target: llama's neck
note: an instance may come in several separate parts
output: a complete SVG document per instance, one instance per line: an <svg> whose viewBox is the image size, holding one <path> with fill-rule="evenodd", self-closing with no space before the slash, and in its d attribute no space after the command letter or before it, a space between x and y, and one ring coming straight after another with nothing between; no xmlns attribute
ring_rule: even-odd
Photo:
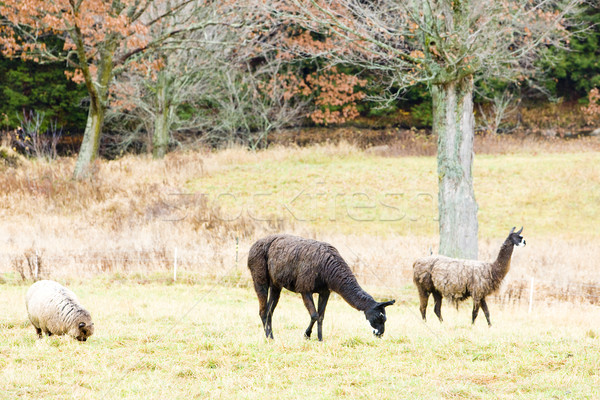
<svg viewBox="0 0 600 400"><path fill-rule="evenodd" d="M508 272L510 268L511 258L514 249L514 245L508 238L502 245L496 260L492 265L492 272L495 279L494 280L499 284L501 280L505 277Z"/></svg>
<svg viewBox="0 0 600 400"><path fill-rule="evenodd" d="M352 277L354 282L350 283L351 282L345 283L338 288L332 289L343 297L346 302L356 309L361 311L365 311L377 305L377 303L372 296L362 289L354 277Z"/></svg>
<svg viewBox="0 0 600 400"><path fill-rule="evenodd" d="M345 267L347 273L342 274L338 274L331 279L327 279L327 284L330 289L342 296L343 299L354 308L361 311L365 311L377 305L377 303L372 296L362 289L348 266Z"/></svg>

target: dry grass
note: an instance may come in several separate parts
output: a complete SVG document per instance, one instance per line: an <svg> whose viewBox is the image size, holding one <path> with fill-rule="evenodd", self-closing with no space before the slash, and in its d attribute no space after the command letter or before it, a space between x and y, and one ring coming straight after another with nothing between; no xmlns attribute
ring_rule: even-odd
<svg viewBox="0 0 600 400"><path fill-rule="evenodd" d="M173 249L178 248L181 271L185 271L190 265L195 268L198 262L198 255L202 254L202 265L210 265L218 274L218 266L222 267L227 253L234 254L235 238L249 236L259 228L268 232L268 224L261 224L244 217L228 222L221 221L216 214L219 209L207 205L207 200L185 190L186 181L202 176L214 166L203 162L207 155L199 153L172 154L165 161L153 162L149 159L130 157L111 162L97 162L93 179L81 182L71 180L74 159L62 159L53 163L29 161L21 168L9 170L0 176L0 185L3 189L0 198L0 211L3 223L0 235L3 251L2 268L6 272L8 266L24 262L25 251L36 251L43 260L48 274L59 276L95 274L99 272L117 272L126 273L168 270L172 267ZM224 152L221 161L225 166L228 161L228 152Z"/></svg>
<svg viewBox="0 0 600 400"><path fill-rule="evenodd" d="M92 282L70 285L93 315L96 327L95 334L84 344L62 336L37 340L33 327L27 324L22 299L26 286L9 286L0 291L0 375L1 399L32 398L57 399L73 398L174 399L193 398L244 399L314 398L318 399L461 398L524 398L528 399L555 398L587 399L597 397L600 383L599 318L596 308L559 305L536 309L528 315L526 307L504 306L491 309L494 325L490 330L483 320L471 327L467 310L446 308L444 325L433 319L424 325L417 315L417 302L389 307L385 336L380 340L373 337L363 315L350 307L336 295L331 298L324 323L324 343L301 338L310 318L298 295L284 292L273 319L275 341L266 341L258 318L256 298L250 289L205 285L136 284L95 278ZM386 296L398 296L397 292L385 291Z"/></svg>
<svg viewBox="0 0 600 400"><path fill-rule="evenodd" d="M396 179L407 192L431 191L435 161L430 157L386 158L347 144L292 148L279 147L255 153L240 149L211 152L177 152L160 161L134 156L96 164L92 181L72 182L73 158L51 162L24 161L18 168L3 167L0 186L0 398L217 398L222 399L253 398L598 398L600 362L598 305L600 282L596 264L600 256L599 236L592 224L599 212L598 152L586 141L539 143L539 147L498 144L492 155L478 156L475 165L481 225L480 257L493 259L510 225L523 221L528 246L514 251L511 273L490 306L493 327L489 330L482 317L471 327L469 301L457 311L444 304L444 325L433 318L423 325L418 314L417 296L411 281L411 261L437 247L434 219L407 219L405 229L391 226L377 214L375 220L361 221L331 213L327 206L303 209L310 201L294 203L296 213L316 210L323 221L283 217L264 195L241 214L231 214L236 203L226 196L218 199L210 193L235 193L240 199L253 193L276 191L298 194L298 188L321 189L305 185L322 178L332 185L330 193L384 190L387 181ZM323 343L301 339L309 318L298 295L284 292L274 318L275 342L265 342L244 258L252 241L270 232L291 232L331 242L338 248L367 290L379 299L397 298L397 305L389 308L384 340L373 339L365 318L334 294L328 306ZM91 312L96 325L96 334L84 344L65 337L37 339L26 318L23 296L37 268L40 276L57 279L71 287ZM536 277L533 313L528 313L530 276ZM433 203L405 209L408 216L417 211L430 213ZM176 248L179 275L176 283L171 279ZM356 208L358 215L369 216L370 208Z"/></svg>
<svg viewBox="0 0 600 400"><path fill-rule="evenodd" d="M600 151L600 140L596 137L581 137L569 139L554 137L549 138L537 135L497 135L477 134L474 141L474 150L476 154L500 155L515 154L526 154L530 155L554 153L569 153L596 152ZM388 157L407 156L435 156L437 149L437 137L430 135L418 134L408 131L404 131L398 135L398 139L393 140L386 144L375 146L366 150L374 154Z"/></svg>
<svg viewBox="0 0 600 400"><path fill-rule="evenodd" d="M343 127L339 128L313 128L280 132L273 137L274 145L299 146L340 144L349 143L372 154L391 157L404 156L435 156L437 147L437 137L431 134L430 130L420 130L396 128L374 129L368 129L353 127ZM546 128L538 129L527 128L525 132L510 134L496 135L479 133L475 135L474 148L476 154L500 154L523 153L531 154L544 153L562 153L600 151L600 140L596 137L578 136L573 134L579 130L559 128L551 130L546 123ZM547 115L543 117L551 124L554 119ZM544 135L552 132L555 136ZM537 111L531 111L532 115ZM592 130L588 127L587 132Z"/></svg>
<svg viewBox="0 0 600 400"><path fill-rule="evenodd" d="M302 148L277 147L256 153L237 148L214 152L176 152L159 161L131 155L115 161L98 161L92 180L77 182L71 179L74 160L66 157L55 162L25 161L19 168L8 168L0 176L0 217L2 221L0 265L3 281L30 279L37 267L40 275L60 279L91 277L103 272L145 281L156 279L168 281L174 265L176 250L179 278L192 282L228 275L248 279L244 256L254 240L269 233L286 231L328 241L337 246L365 284L409 289L405 296L412 297L411 266L414 259L437 249L435 213L435 160L430 157L384 157L343 143ZM598 170L600 159L595 149L600 141L589 138L569 141L503 142L495 139L488 144L491 154L478 156L475 162L475 183L480 209L480 258L493 259L506 232L512 225L523 224L529 246L515 253L513 268L496 300L504 302L522 301L528 298L530 277L536 277L536 299L569 300L598 304L600 297L600 280L594 260L600 259L597 228L590 223L600 211ZM380 199L375 196L388 191L391 186L399 196ZM346 195L365 192L367 198ZM385 220L398 215L403 217L396 221Z"/></svg>

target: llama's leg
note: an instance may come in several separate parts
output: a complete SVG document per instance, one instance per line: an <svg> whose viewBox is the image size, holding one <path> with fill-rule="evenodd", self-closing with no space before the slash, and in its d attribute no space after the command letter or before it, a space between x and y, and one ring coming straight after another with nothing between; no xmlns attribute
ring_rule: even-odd
<svg viewBox="0 0 600 400"><path fill-rule="evenodd" d="M309 325L305 332L305 336L307 339L311 337L312 329L319 316L315 307L313 299L313 293L302 293L302 298L305 306L310 314L311 320Z"/></svg>
<svg viewBox="0 0 600 400"><path fill-rule="evenodd" d="M491 327L492 325L490 319L489 311L485 299L482 299L481 302L481 307L484 313L489 326Z"/></svg>
<svg viewBox="0 0 600 400"><path fill-rule="evenodd" d="M442 296L440 292L435 291L431 294L433 294L435 304L434 305L434 311L440 322L444 322L441 314Z"/></svg>
<svg viewBox="0 0 600 400"><path fill-rule="evenodd" d="M473 299L473 303L472 320L472 324L474 324L477 317L481 302L478 300Z"/></svg>
<svg viewBox="0 0 600 400"><path fill-rule="evenodd" d="M263 285L255 283L254 285L256 293L258 298L259 304L259 315L263 324L263 327L266 331L267 313L267 304L269 285Z"/></svg>
<svg viewBox="0 0 600 400"><path fill-rule="evenodd" d="M422 317L423 320L426 321L426 311L430 294L429 292L419 286L417 286L420 302L420 310Z"/></svg>
<svg viewBox="0 0 600 400"><path fill-rule="evenodd" d="M270 285L270 290L269 299L267 303L267 315L265 329L265 333L267 338L273 339L272 322L272 318L274 310L276 307L280 297L281 289Z"/></svg>
<svg viewBox="0 0 600 400"><path fill-rule="evenodd" d="M327 291L319 294L318 309L318 322L317 320L318 328L318 340L322 342L322 329L324 316L326 307L330 293L331 292Z"/></svg>

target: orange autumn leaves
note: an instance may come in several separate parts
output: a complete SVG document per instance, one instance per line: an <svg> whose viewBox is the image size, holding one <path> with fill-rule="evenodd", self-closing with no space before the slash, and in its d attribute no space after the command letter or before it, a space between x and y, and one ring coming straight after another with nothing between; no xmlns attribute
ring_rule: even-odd
<svg viewBox="0 0 600 400"><path fill-rule="evenodd" d="M340 123L356 118L359 114L357 107L357 102L365 97L365 93L357 90L358 88L366 85L366 80L362 80L355 76L339 72L334 66L332 69L323 74L312 74L305 77L306 85L316 93L315 104L318 108L308 115L314 123L326 125Z"/></svg>
<svg viewBox="0 0 600 400"><path fill-rule="evenodd" d="M97 0L83 0L75 2L64 0L47 1L43 0L3 0L0 4L0 13L7 22L0 29L0 49L7 57L20 57L37 61L42 60L59 61L59 54L55 51L48 51L43 42L37 39L47 34L57 35L65 39L63 51L78 51L77 57L69 57L72 66L83 68L86 62L93 74L96 70L95 63L99 57L104 43L111 40L118 41L121 52L142 46L148 41L146 26L138 18L152 1L128 0L111 1ZM82 79L81 70L66 75L79 83ZM81 56L85 61L78 60Z"/></svg>
<svg viewBox="0 0 600 400"><path fill-rule="evenodd" d="M120 56L136 49L143 48L152 38L148 26L149 19L142 17L152 2L151 0L83 0L79 1L57 0L50 2L42 0L1 0L0 13L8 23L0 26L0 52L9 57L19 57L36 61L65 61L65 54L70 52L68 65L74 69L65 71L66 76L77 83L90 82L97 77L102 63L112 62L117 64ZM357 103L366 96L360 89L366 82L353 75L340 72L336 67L324 66L319 71L297 76L282 73L278 80L279 84L284 85L287 97L299 96L312 99L312 107L307 116L317 124L331 124L340 123L358 117ZM325 55L333 50L339 51L340 45L326 36L317 41L307 30L301 34L281 35L279 56L292 62L298 53L321 54ZM140 59L128 62L127 69L136 71L152 80L156 80L156 72L162 68L161 61ZM64 39L63 49L47 49L44 43L35 39L48 34L57 35ZM121 97L111 83L109 90L113 93L112 101L126 108L132 106L127 104L127 93ZM27 27L32 36L24 35L18 27ZM264 87L268 89L274 82L267 82ZM108 55L107 48L115 49ZM116 43L116 47L111 47L110 43ZM268 96L268 90L263 93Z"/></svg>
<svg viewBox="0 0 600 400"><path fill-rule="evenodd" d="M367 81L354 75L342 72L335 66L327 65L314 72L302 76L292 73L281 74L262 87L267 95L273 91L278 84L278 89L283 90L285 99L290 100L296 96L312 99L313 108L305 115L316 124L321 125L340 124L360 116L357 105L366 95L361 89L366 85ZM290 26L280 39L280 45L278 55L280 59L293 63L295 60L302 59L302 55L309 54L313 56L321 55L321 61L326 63L330 52L341 52L344 47L335 41L336 36L324 36L316 39L310 31L304 30L299 32L290 22Z"/></svg>
<svg viewBox="0 0 600 400"><path fill-rule="evenodd" d="M600 92L599 88L594 88L589 91L588 98L589 104L582 108L587 125L591 125L596 124L600 115Z"/></svg>
<svg viewBox="0 0 600 400"><path fill-rule="evenodd" d="M295 97L306 98L311 97L314 107L306 116L316 124L325 125L342 123L355 118L359 115L357 103L367 95L359 89L366 85L366 80L361 79L354 75L344 73L339 71L337 67L333 67L312 73L304 77L300 77L293 73L280 74L258 88L267 96L273 95L282 91L285 100L290 100Z"/></svg>

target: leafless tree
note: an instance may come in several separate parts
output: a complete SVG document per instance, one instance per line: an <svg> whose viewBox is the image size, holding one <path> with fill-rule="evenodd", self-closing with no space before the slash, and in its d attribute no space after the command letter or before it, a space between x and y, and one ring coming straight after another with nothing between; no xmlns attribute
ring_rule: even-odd
<svg viewBox="0 0 600 400"><path fill-rule="evenodd" d="M433 131L438 137L438 159L440 253L452 257L477 258L478 208L474 194L472 174L474 125L473 98L475 79L496 77L517 82L524 79L534 68L534 61L548 46L563 46L568 39L567 25L569 17L578 10L582 0L383 0L374 1L353 0L289 0L278 2L259 2L281 21L302 25L307 29L327 35L330 41L328 57L343 63L352 63L376 72L389 87L408 87L418 83L426 84L432 93Z"/></svg>
<svg viewBox="0 0 600 400"><path fill-rule="evenodd" d="M261 21L254 19L248 9L251 3L243 2L206 2L202 8L182 9L162 21L172 27L182 25L181 32L165 41L160 48L146 54L139 61L141 68L131 68L118 75L110 122L113 130L120 131L119 146L123 148L145 136L155 158L162 158L173 141L172 132L200 132L203 140L212 144L239 142L255 147L264 144L269 133L295 121L306 113L301 102L291 100L277 84L278 74L283 67L284 61L272 55L272 47L262 45L258 34ZM204 23L204 29L187 30L188 25L198 26ZM160 36L162 29L157 29L151 33L156 37ZM156 9L155 14L164 14L164 10Z"/></svg>
<svg viewBox="0 0 600 400"><path fill-rule="evenodd" d="M484 93L479 93L480 98L482 98L484 102L479 102L477 106L479 113L478 118L475 120L478 125L476 129L492 134L497 134L502 124L510 117L517 113L520 102L520 98L512 91L509 86L500 91L495 91L490 94ZM511 129L517 128L518 125Z"/></svg>

